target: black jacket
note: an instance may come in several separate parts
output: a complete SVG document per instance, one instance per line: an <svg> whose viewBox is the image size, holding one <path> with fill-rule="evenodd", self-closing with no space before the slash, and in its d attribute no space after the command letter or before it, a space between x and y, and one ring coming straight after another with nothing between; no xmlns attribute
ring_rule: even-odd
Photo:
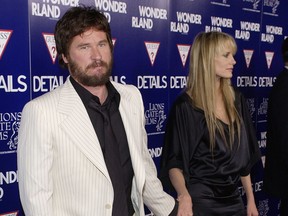
<svg viewBox="0 0 288 216"><path fill-rule="evenodd" d="M268 103L267 132L267 136L266 157L264 173L264 189L268 194L273 195L277 197L288 197L288 70L284 69L278 76L275 82L271 91Z"/></svg>

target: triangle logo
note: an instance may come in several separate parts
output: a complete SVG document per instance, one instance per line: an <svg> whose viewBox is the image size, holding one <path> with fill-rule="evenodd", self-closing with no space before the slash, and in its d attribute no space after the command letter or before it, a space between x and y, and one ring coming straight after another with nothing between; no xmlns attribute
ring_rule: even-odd
<svg viewBox="0 0 288 216"><path fill-rule="evenodd" d="M18 215L18 211L14 212L12 212L1 214L0 215L1 216L17 216Z"/></svg>
<svg viewBox="0 0 288 216"><path fill-rule="evenodd" d="M265 53L267 65L268 69L270 69L272 61L273 61L274 52L266 51Z"/></svg>
<svg viewBox="0 0 288 216"><path fill-rule="evenodd" d="M185 67L187 59L190 49L191 46L189 45L177 44L178 51L180 56L180 58L182 62L183 67Z"/></svg>
<svg viewBox="0 0 288 216"><path fill-rule="evenodd" d="M244 55L247 68L249 68L250 64L254 51L255 50L243 50Z"/></svg>
<svg viewBox="0 0 288 216"><path fill-rule="evenodd" d="M265 168L265 161L266 157L264 156L262 156L261 159L263 167Z"/></svg>
<svg viewBox="0 0 288 216"><path fill-rule="evenodd" d="M54 34L50 33L42 33L43 36L48 50L52 61L54 65L56 59L57 53L55 41Z"/></svg>
<svg viewBox="0 0 288 216"><path fill-rule="evenodd" d="M113 46L115 46L116 40L117 39L113 38L112 41Z"/></svg>
<svg viewBox="0 0 288 216"><path fill-rule="evenodd" d="M156 57L160 44L159 42L144 42L146 47L147 52L152 66L154 65Z"/></svg>
<svg viewBox="0 0 288 216"><path fill-rule="evenodd" d="M0 61L2 57L2 56L10 38L12 34L13 30L1 30L0 28Z"/></svg>

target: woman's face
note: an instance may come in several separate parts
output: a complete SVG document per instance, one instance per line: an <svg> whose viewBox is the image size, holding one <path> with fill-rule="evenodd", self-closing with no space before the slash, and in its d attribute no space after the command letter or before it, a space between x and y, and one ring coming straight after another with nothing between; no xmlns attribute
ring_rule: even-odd
<svg viewBox="0 0 288 216"><path fill-rule="evenodd" d="M215 73L218 79L219 78L232 78L232 76L233 68L236 63L235 58L234 60L232 49L231 49L228 47L224 47L217 55L216 53L215 62Z"/></svg>

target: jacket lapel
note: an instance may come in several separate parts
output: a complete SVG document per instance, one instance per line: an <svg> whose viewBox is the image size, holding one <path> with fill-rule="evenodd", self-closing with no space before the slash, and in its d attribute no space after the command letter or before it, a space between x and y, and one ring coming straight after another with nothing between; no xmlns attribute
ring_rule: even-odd
<svg viewBox="0 0 288 216"><path fill-rule="evenodd" d="M139 133L139 122L135 122L135 119L137 119L137 116L143 113L136 113L140 110L135 108L139 105L134 102L131 93L125 88L112 82L115 87L120 94L121 98L120 102L119 109L123 123L126 133L130 154L131 159L134 173L137 187L137 189L141 194L144 185L145 177L145 169L143 163L143 158L140 151L141 151L143 137Z"/></svg>
<svg viewBox="0 0 288 216"><path fill-rule="evenodd" d="M85 107L82 102L80 98L72 85L68 77L64 85L60 95L58 110L61 113L66 116L64 121L62 122L60 126L63 130L70 138L74 144L78 146L80 150L110 181L110 178L106 166L98 138L97 137Z"/></svg>

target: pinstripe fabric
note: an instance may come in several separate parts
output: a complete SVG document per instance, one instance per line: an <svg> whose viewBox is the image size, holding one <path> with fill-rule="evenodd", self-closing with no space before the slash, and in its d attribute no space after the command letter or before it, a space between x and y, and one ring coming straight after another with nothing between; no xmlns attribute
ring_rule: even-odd
<svg viewBox="0 0 288 216"><path fill-rule="evenodd" d="M112 211L113 189L98 140L84 105L68 79L65 83L57 89L35 99L26 104L23 110L19 133L18 158L19 189L21 200L26 216L110 216ZM126 132L135 176L134 176L131 196L136 215L144 216L144 209L143 202L157 215L167 216L174 206L173 198L164 193L160 182L156 177L156 169L147 149L147 138L145 133L143 102L139 91L133 86L123 85L112 82L121 95L120 112Z"/></svg>

